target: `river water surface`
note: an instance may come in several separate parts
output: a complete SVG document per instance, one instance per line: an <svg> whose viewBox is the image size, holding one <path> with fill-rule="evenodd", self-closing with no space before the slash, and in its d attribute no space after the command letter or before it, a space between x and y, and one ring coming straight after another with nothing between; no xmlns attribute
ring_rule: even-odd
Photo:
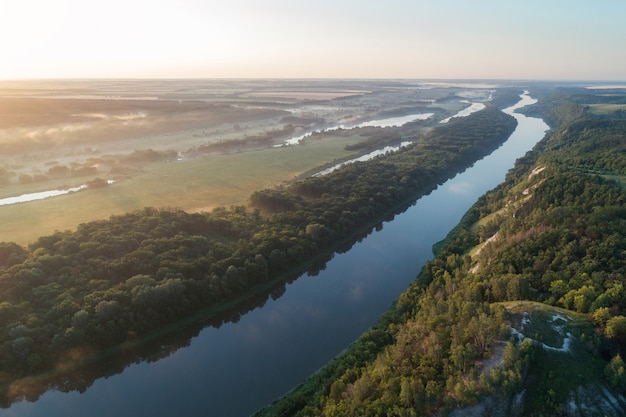
<svg viewBox="0 0 626 417"><path fill-rule="evenodd" d="M158 361L132 364L119 374L99 379L83 393L48 391L35 402L20 402L0 411L0 416L134 416L187 416L246 417L300 383L341 351L372 325L417 275L425 262L433 257L431 246L445 237L479 196L499 184L516 159L522 156L542 138L548 127L542 120L515 114L518 126L508 141L493 153L438 188L355 245L346 253L336 254L316 276L305 274L287 286L285 293L242 316L238 321L204 329L185 347ZM526 93L517 105L505 110L509 113L534 101Z"/></svg>

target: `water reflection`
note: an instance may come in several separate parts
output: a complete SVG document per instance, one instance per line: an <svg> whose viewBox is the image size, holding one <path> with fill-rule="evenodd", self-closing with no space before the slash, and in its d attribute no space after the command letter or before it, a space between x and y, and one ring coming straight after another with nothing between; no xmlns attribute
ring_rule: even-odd
<svg viewBox="0 0 626 417"><path fill-rule="evenodd" d="M459 183L454 183L449 185L448 188L450 192L458 194L466 194L464 195L471 194L476 185L470 182L457 182Z"/></svg>
<svg viewBox="0 0 626 417"><path fill-rule="evenodd" d="M4 408L8 407L14 402L23 400L34 402L44 393L49 390L64 392L76 391L83 394L96 380L118 374L125 370L130 365L142 362L150 363L158 361L169 356L181 348L189 346L192 339L207 327L219 328L226 323L237 323L241 317L252 310L263 306L269 299L276 300L285 293L286 285L294 280L299 274L295 275L253 296L237 305L235 308L216 314L205 312L171 326L164 331L146 339L141 343L129 344L100 356L90 358L73 366L49 374L17 380L10 386L4 388L0 399L0 406Z"/></svg>
<svg viewBox="0 0 626 417"><path fill-rule="evenodd" d="M340 125L322 129L315 130L286 140L284 144L280 145L274 145L277 147L294 145L298 145L305 139L319 133L330 132L341 129L348 129L366 127L378 127L382 128L389 127L397 127L402 126L408 123L428 119L434 115L434 113L417 113L404 116L386 118L368 121L353 125L348 126L346 125Z"/></svg>
<svg viewBox="0 0 626 417"><path fill-rule="evenodd" d="M287 286L303 275L315 276L325 269L328 262L338 253L348 252L356 244L360 242L374 231L383 228L381 224L357 235L351 240L344 242L336 248L335 252L318 257L308 269L296 270L290 275L277 280L273 286L257 292L230 309L216 313L206 311L172 325L160 332L135 343L111 350L102 355L95 356L76 363L72 366L66 366L52 373L16 380L9 386L0 388L0 408L7 408L18 401L36 402L42 394L52 390L65 393L74 392L83 393L98 380L122 373L130 366L140 363L153 363L170 356L181 348L189 347L193 338L197 337L202 331L208 328L220 329L223 325L238 323L243 316L256 309L261 308L270 300L275 301L285 294ZM297 313L319 318L323 311L314 305L301 305L302 310ZM281 324L291 313L279 314L275 311L270 320L274 326ZM252 343L259 335L257 326L251 326L246 329L246 337Z"/></svg>
<svg viewBox="0 0 626 417"><path fill-rule="evenodd" d="M398 146L387 146L382 149L376 150L369 153L356 158L345 161L323 170L312 175L313 177L322 176L328 174L348 164L356 162L364 162L373 159L374 157L397 151L413 143L414 142L408 141L404 141Z"/></svg>
<svg viewBox="0 0 626 417"><path fill-rule="evenodd" d="M454 115L440 121L441 125L442 124L448 123L452 118L464 117L468 116L473 113L484 109L487 106L483 103L470 103L466 101L463 101L470 104L471 105L463 109Z"/></svg>
<svg viewBox="0 0 626 417"><path fill-rule="evenodd" d="M83 393L99 380L120 374L134 365L142 363L150 364L171 356L180 349L189 347L192 340L208 328L220 329L223 325L239 323L241 319L252 311L264 307L268 301L276 301L286 293L287 286L303 276L314 277L326 269L327 263L334 259L335 255L347 253L373 233L383 230L383 222L379 222L368 229L353 236L351 240L340 242L331 252L319 257L309 266L280 279L272 286L256 293L230 309L219 313L203 312L170 326L163 331L145 339L107 352L103 355L92 357L76 363L72 367L66 366L53 373L15 380L9 387L3 387L0 392L0 408L7 408L20 401L35 402L44 394L50 391ZM343 304L359 306L372 295L367 287L361 280L345 279L346 290L340 298ZM329 311L321 308L314 302L310 300L298 304L298 319L321 321L331 320ZM293 320L293 313L289 311L275 311L265 318L275 330L285 326L285 319ZM241 335L249 343L257 343L260 338L258 325L252 323L243 328ZM414 201L398 207L383 220L386 224L415 204ZM350 274L366 276L371 273L367 264L363 264L363 271L357 265ZM428 195L433 189L426 191L424 195ZM0 412L1 416L10 415Z"/></svg>

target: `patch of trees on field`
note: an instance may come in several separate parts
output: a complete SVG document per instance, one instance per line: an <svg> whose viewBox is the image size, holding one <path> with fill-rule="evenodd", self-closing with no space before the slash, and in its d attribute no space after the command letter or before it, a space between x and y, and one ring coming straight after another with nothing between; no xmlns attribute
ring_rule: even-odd
<svg viewBox="0 0 626 417"><path fill-rule="evenodd" d="M395 209L433 188L501 144L515 128L515 119L494 109L487 109L437 129L406 150L365 163L356 163L321 178L310 178L279 189L259 191L251 196L251 207L218 208L209 213L192 214L181 211L150 208L80 225L77 229L44 236L25 248L13 243L0 243L0 385L4 391L11 380L52 369L63 359L82 353L97 352L149 335L178 320L202 310L221 310L231 302L309 265L321 256L331 253L339 242L345 242L370 227Z"/></svg>
<svg viewBox="0 0 626 417"><path fill-rule="evenodd" d="M383 129L377 128L372 129L364 128L355 128L350 131L359 131L364 130L363 136L367 136L367 139L350 145L346 145L345 149L350 151L365 150L372 150L381 149L387 146L398 146L402 142L403 136L399 132L397 128L387 128ZM372 131L369 135L365 132Z"/></svg>
<svg viewBox="0 0 626 417"><path fill-rule="evenodd" d="M33 173L19 172L24 167L20 166L10 167L10 169L0 167L0 186L8 185L16 181L20 184L28 184L38 182L43 182L55 179L70 178L91 177L101 174L107 174L115 175L131 171L144 165L152 163L165 162L176 160L178 156L177 152L173 150L163 150L159 151L149 148L145 149L138 149L127 155L104 155L100 157L95 157L89 158L81 163L75 162L69 165L63 165L54 161L50 163L51 166L45 172L37 173Z"/></svg>
<svg viewBox="0 0 626 417"><path fill-rule="evenodd" d="M253 135L247 135L243 138L239 139L233 139L209 143L197 146L187 150L182 153L184 157L197 157L209 154L215 154L239 152L246 150L264 148L268 148L274 145L275 141L280 138L286 138L297 130L293 124L289 124L280 129L276 129Z"/></svg>

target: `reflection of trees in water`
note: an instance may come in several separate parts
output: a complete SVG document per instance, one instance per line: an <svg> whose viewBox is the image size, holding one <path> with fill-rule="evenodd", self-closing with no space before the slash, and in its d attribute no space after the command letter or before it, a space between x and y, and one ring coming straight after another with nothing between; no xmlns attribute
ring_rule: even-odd
<svg viewBox="0 0 626 417"><path fill-rule="evenodd" d="M305 272L310 276L315 276L325 269L328 262L334 258L335 254L347 253L355 244L362 241L373 232L382 230L384 222L391 222L396 215L405 211L415 203L415 198L387 215L384 220L373 225L357 234L350 240L340 242L334 246L334 251L318 257L273 286L250 296L232 308L218 313L202 312L173 324L161 331L134 342L127 343L108 350L104 353L84 359L50 373L25 378L15 381L0 392L0 407L9 408L12 403L23 400L34 402L49 389L67 393L73 391L83 393L97 380L122 373L128 366L143 362L151 363L166 358L178 350L189 346L193 338L199 335L201 331L208 327L218 328L227 323L237 323L244 315L257 308L263 307L269 298L276 300L286 293L286 285L292 283Z"/></svg>
<svg viewBox="0 0 626 417"><path fill-rule="evenodd" d="M277 299L286 292L286 285L298 277L293 275L286 281L280 283L239 303L236 307L216 314L202 313L176 323L161 331L134 343L128 343L111 349L101 355L93 356L55 372L21 379L3 388L0 397L0 406L7 409L14 402L25 400L35 403L47 390L57 390L61 392L77 391L83 394L97 379L106 378L121 373L130 365L142 362L155 362L171 355L181 348L189 346L192 338L198 336L201 331L208 327L218 328L227 323L237 323L242 316L255 309L264 306L268 298Z"/></svg>
<svg viewBox="0 0 626 417"><path fill-rule="evenodd" d="M52 373L23 378L3 388L0 394L0 407L9 408L12 403L23 400L34 402L49 389L67 393L74 391L84 393L96 380L120 374L131 365L143 362L151 363L166 358L182 348L188 347L193 339L208 327L218 328L227 323L237 323L246 314L257 308L263 307L268 299L277 300L286 293L286 286L296 280L305 272L310 276L315 276L325 269L328 262L333 259L336 253L346 253L357 243L362 241L374 231L382 230L384 222L380 222L355 236L351 240L339 243L333 252L317 258L275 285L251 296L230 309L217 313L202 312L173 324L161 331L134 342L115 347L102 354L92 356L69 365ZM388 215L384 221L390 221L398 214L409 208L415 202L399 207L397 213Z"/></svg>

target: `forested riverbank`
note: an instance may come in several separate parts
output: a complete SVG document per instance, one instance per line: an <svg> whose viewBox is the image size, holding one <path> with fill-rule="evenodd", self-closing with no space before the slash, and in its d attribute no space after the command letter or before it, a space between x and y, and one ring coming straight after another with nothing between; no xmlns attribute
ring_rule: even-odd
<svg viewBox="0 0 626 417"><path fill-rule="evenodd" d="M2 385L6 404L27 394L33 400L41 392L24 392L18 379L48 371L62 372L81 360L104 350L135 341L196 312L221 308L262 286L288 276L311 260L331 254L338 242L345 242L424 193L500 145L514 129L516 121L493 107L457 120L416 139L416 144L392 155L347 167L324 177L307 179L279 189L262 191L251 196L252 211L242 207L221 208L208 213L189 214L182 211L150 208L100 221L85 223L77 229L42 237L27 247L7 242L0 244L0 315L2 338Z"/></svg>
<svg viewBox="0 0 626 417"><path fill-rule="evenodd" d="M577 415L581 411L618 416L626 411L624 357L626 298L624 277L626 273L626 168L626 127L622 112L595 118L584 105L604 98L579 90L544 95L539 111L551 124L554 130L518 163L501 185L481 198L440 246L434 260L426 264L414 283L398 300L379 322L342 354L293 391L256 415L261 416L408 416L446 414L457 415Z"/></svg>

